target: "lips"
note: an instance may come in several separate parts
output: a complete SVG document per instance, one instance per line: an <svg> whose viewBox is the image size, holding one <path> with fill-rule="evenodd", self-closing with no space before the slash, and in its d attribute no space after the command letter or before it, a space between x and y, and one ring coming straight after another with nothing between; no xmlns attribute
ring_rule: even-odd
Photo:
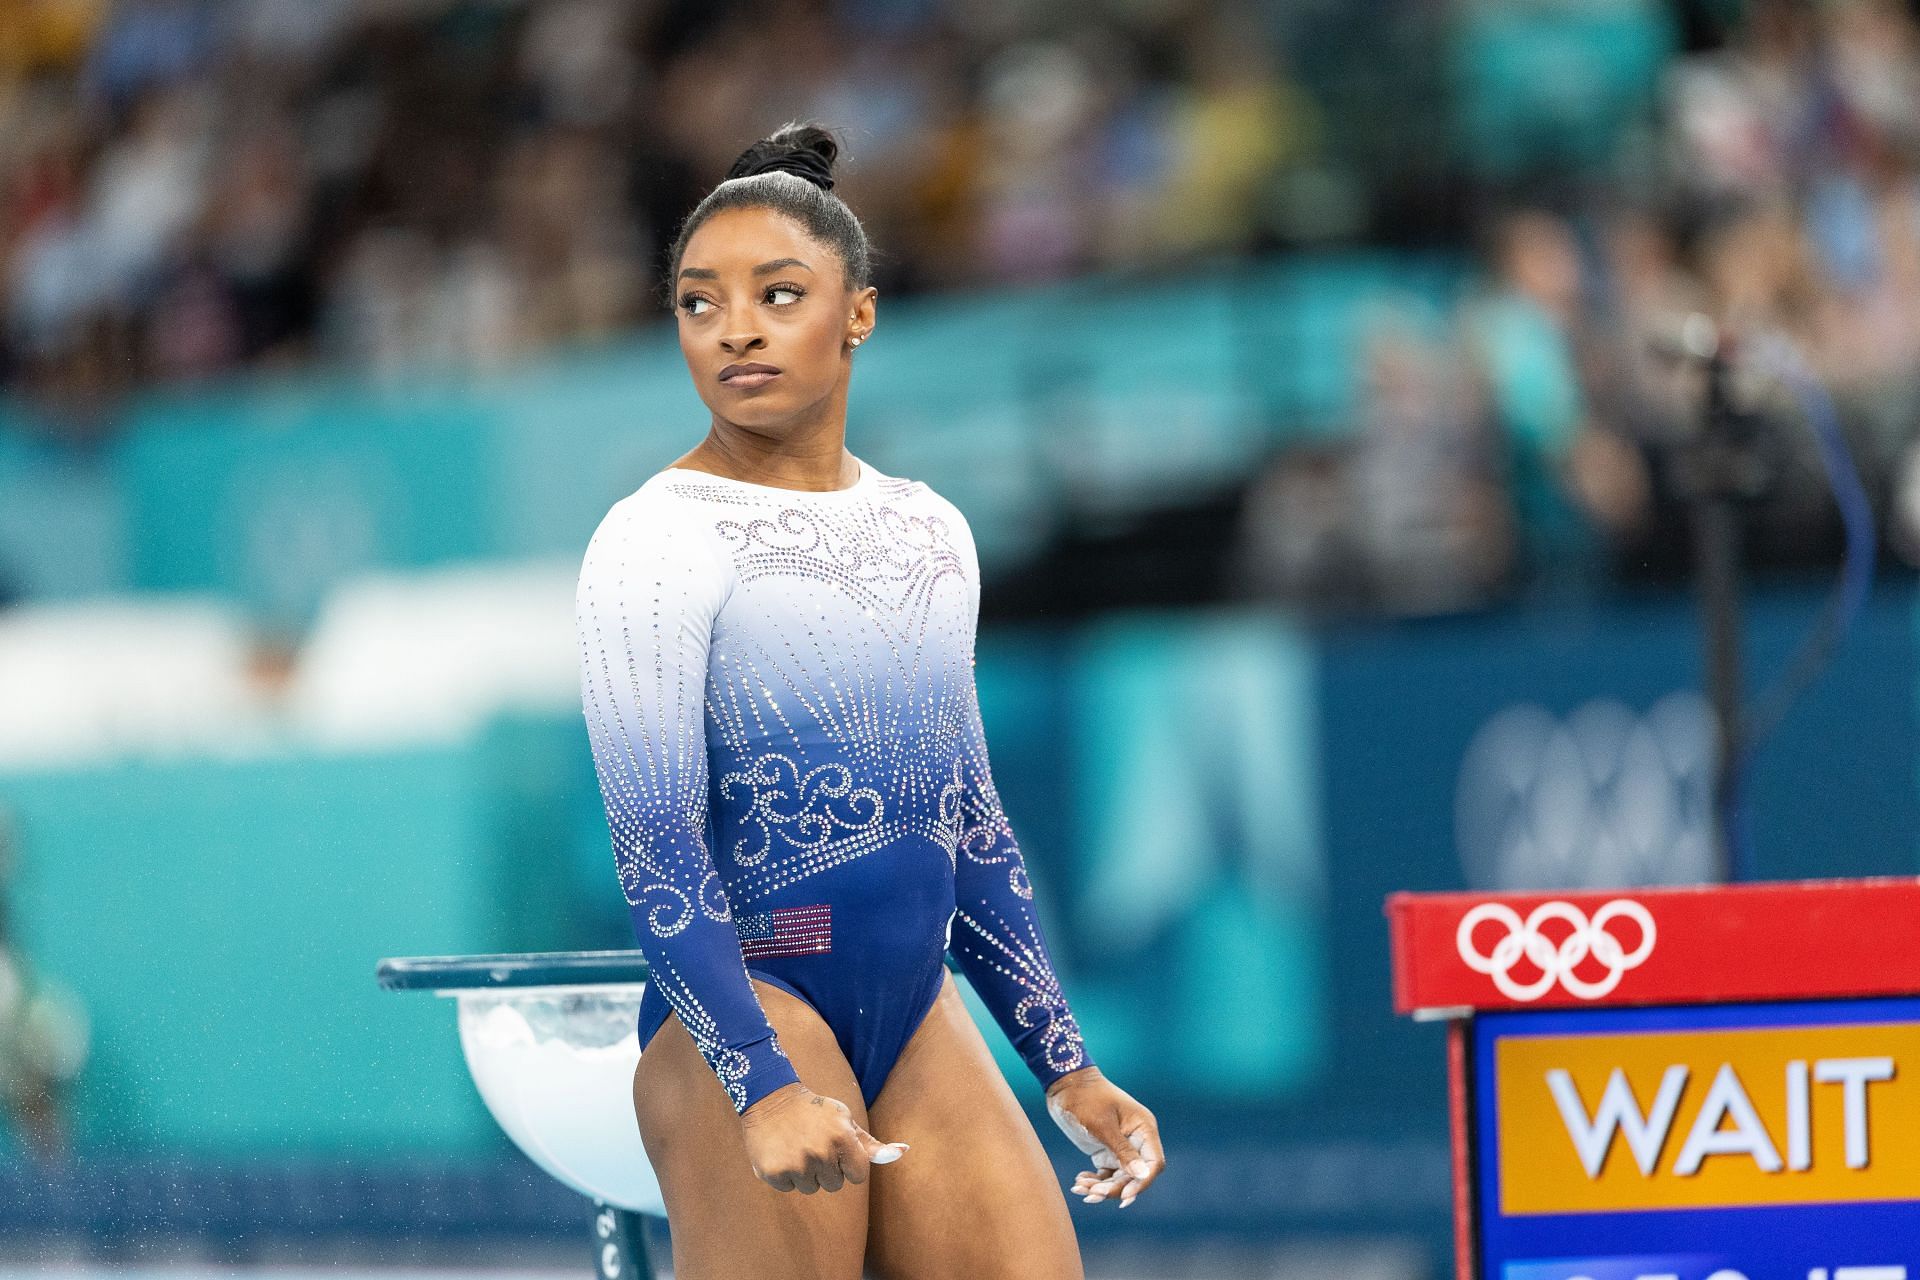
<svg viewBox="0 0 1920 1280"><path fill-rule="evenodd" d="M779 368L764 363L749 362L730 364L723 368L718 375L719 381L732 388L747 389L763 386L781 373Z"/></svg>

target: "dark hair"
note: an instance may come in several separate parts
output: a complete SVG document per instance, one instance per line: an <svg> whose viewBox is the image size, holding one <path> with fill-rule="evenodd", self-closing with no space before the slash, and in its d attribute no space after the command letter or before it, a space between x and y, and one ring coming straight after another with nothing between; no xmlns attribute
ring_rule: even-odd
<svg viewBox="0 0 1920 1280"><path fill-rule="evenodd" d="M871 281L870 247L863 227L846 203L832 192L834 163L841 148L833 135L815 123L788 122L768 137L753 144L734 161L725 178L685 218L669 252L666 291L669 308L673 305L681 259L692 235L711 215L728 209L768 208L798 221L811 237L834 250L843 260L845 280L850 290L864 287Z"/></svg>

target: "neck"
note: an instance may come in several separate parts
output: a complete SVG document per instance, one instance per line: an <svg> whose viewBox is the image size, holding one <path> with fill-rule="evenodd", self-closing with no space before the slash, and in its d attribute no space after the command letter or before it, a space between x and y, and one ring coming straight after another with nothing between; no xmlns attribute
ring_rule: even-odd
<svg viewBox="0 0 1920 1280"><path fill-rule="evenodd" d="M763 428L746 427L714 416L706 439L673 464L749 482L802 490L821 491L848 488L858 479L858 467L844 446L846 385L844 379L829 396L779 427L776 434Z"/></svg>

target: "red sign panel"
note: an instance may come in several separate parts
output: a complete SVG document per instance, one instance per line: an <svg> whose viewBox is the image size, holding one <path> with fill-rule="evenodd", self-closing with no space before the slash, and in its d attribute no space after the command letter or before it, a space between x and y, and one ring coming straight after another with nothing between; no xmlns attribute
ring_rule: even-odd
<svg viewBox="0 0 1920 1280"><path fill-rule="evenodd" d="M1424 1010L1550 1008L1920 994L1920 880L1902 878L1565 893L1497 894L1394 894L1388 901L1396 1008L1404 1014Z"/></svg>

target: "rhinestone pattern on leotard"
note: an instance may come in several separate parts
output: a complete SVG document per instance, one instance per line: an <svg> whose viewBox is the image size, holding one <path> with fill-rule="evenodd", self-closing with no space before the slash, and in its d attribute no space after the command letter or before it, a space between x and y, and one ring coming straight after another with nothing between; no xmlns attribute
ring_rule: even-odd
<svg viewBox="0 0 1920 1280"><path fill-rule="evenodd" d="M867 903L892 900L887 876L932 874L907 848L933 848L945 855L940 917L914 926L949 930L953 953L1034 1070L1047 1080L1086 1063L1083 1045L1042 944L1024 864L990 775L973 674L979 567L965 518L924 484L866 472L853 490L804 493L664 471L611 510L587 550L578 594L584 707L622 888L657 983L740 1109L791 1074L747 980L733 921L790 905L797 885L815 902L845 890ZM864 920L835 908L834 958L857 960ZM896 937L872 961L893 963Z"/></svg>

